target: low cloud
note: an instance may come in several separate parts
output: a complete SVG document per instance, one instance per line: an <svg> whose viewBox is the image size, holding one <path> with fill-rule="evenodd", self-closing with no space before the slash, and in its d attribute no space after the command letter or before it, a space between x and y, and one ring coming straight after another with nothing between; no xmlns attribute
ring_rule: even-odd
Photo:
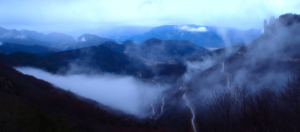
<svg viewBox="0 0 300 132"><path fill-rule="evenodd" d="M16 39L26 39L27 37L23 35L18 35L13 37Z"/></svg>
<svg viewBox="0 0 300 132"><path fill-rule="evenodd" d="M103 75L88 75L84 74L70 75L54 75L39 69L32 68L28 67L18 67L15 69L25 74L34 76L37 78L42 79L52 84L57 87L68 90L81 96L95 100L103 104L111 107L117 110L120 110L126 113L134 115L141 118L151 115L150 105L155 99L155 97L160 96L163 88L162 89L158 88L156 84L152 83L148 84L132 77L126 76L119 76L107 74Z"/></svg>
<svg viewBox="0 0 300 132"><path fill-rule="evenodd" d="M208 30L207 31L206 27L196 27L198 28L188 26L186 25L178 27L179 30L181 30L193 32L207 32Z"/></svg>
<svg viewBox="0 0 300 132"><path fill-rule="evenodd" d="M192 77L211 67L216 64L215 60L211 60L213 59L206 57L208 58L203 58L203 61L200 62L200 61L191 62L189 61L186 62L187 70L188 71L184 74L183 78L184 82L185 82L189 81Z"/></svg>
<svg viewBox="0 0 300 132"><path fill-rule="evenodd" d="M1 43L0 41L0 46L3 45L2 41Z"/></svg>
<svg viewBox="0 0 300 132"><path fill-rule="evenodd" d="M85 37L82 37L81 40L83 42L87 41L86 40Z"/></svg>

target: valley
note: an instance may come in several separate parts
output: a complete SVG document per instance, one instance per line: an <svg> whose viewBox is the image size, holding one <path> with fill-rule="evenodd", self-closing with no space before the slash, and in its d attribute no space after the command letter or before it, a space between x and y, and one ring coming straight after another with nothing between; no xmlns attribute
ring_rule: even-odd
<svg viewBox="0 0 300 132"><path fill-rule="evenodd" d="M147 32L124 39L115 40L90 34L85 34L75 39L67 35L56 33L44 34L26 30L12 30L0 29L0 123L0 131L97 131L116 132L120 131L129 132L172 132L213 132L220 131L224 132L289 131L300 131L299 123L300 67L300 54L299 50L300 42L300 15L294 14L283 14L276 19L272 17L264 26L264 33L260 34L255 29L244 31L229 29L227 36L219 35L217 27L190 25L184 28L172 25L156 27ZM224 37L230 40L230 43L226 43ZM213 51L204 47L214 47ZM198 33L187 32L192 29ZM243 40L243 36L250 36ZM21 35L23 40L18 40Z"/></svg>

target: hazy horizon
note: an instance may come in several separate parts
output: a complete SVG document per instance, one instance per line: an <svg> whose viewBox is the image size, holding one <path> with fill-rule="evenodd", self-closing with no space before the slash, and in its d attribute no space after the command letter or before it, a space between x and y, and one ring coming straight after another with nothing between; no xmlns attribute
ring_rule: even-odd
<svg viewBox="0 0 300 132"><path fill-rule="evenodd" d="M2 0L0 6L0 27L8 29L15 29L20 30L22 29L33 30L44 33L57 32L73 35L72 36L85 33L99 34L102 32L121 27L154 27L164 25L180 25L193 24L203 26L210 26L234 28L245 30L253 28L258 29L262 29L264 19L268 19L271 15L277 17L282 14L289 13L299 13L300 2L293 0L286 1L282 0L273 1L269 0L261 1L248 1L234 0L230 1L220 0L215 1L179 0L138 0L122 1L118 0L104 1L89 0L85 1L81 0L65 0L61 1L57 0L46 1L32 0L28 1L22 0Z"/></svg>

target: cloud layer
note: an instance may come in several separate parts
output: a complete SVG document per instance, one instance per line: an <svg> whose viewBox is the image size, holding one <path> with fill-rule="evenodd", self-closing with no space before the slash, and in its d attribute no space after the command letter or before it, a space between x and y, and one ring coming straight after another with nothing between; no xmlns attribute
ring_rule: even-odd
<svg viewBox="0 0 300 132"><path fill-rule="evenodd" d="M156 84L149 84L143 83L132 77L108 75L97 75L89 76L81 74L82 75L68 75L64 76L60 75L54 75L44 71L38 69L26 67L18 67L16 69L24 74L35 76L37 78L42 79L58 87L75 93L81 96L89 98L97 101L103 104L111 107L117 110L125 111L125 113L132 114L138 117L144 117L151 113L150 110L150 103L154 100L156 96L160 96L162 90L157 87Z"/></svg>

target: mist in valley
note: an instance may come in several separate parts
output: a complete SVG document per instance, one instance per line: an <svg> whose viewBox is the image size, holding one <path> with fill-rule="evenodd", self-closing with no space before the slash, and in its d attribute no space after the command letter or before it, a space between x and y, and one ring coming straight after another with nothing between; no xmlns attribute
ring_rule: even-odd
<svg viewBox="0 0 300 132"><path fill-rule="evenodd" d="M60 128L56 123L62 126L70 126L70 131L126 131L198 132L203 131L216 132L265 131L269 132L300 131L299 99L300 95L300 29L299 2L294 0L284 1L231 1L218 0L213 2L207 2L192 0L188 2L181 0L172 1L166 0L98 1L93 0L59 1L43 2L34 0L28 2L18 1L14 8L14 12L7 11L12 3L4 0L0 6L0 15L5 16L0 18L0 96L0 122L7 122L14 125L7 127L0 126L0 131L20 131L23 126L29 126L34 123L18 123L19 120L26 122L34 121L38 126L25 127L24 131L55 131L51 128ZM11 100L18 103L7 103Z"/></svg>
<svg viewBox="0 0 300 132"><path fill-rule="evenodd" d="M75 74L61 75L55 75L42 70L36 68L26 67L17 67L16 69L21 72L49 82L55 86L69 91L77 94L83 97L89 98L99 102L100 103L108 106L114 109L122 111L140 118L145 118L146 116L150 116L148 112L150 105L155 99L155 97L160 97L163 91L169 87L165 86L161 86L159 89L156 84L150 83L146 83L141 81L136 78L129 76L121 76L108 74L100 75Z"/></svg>

